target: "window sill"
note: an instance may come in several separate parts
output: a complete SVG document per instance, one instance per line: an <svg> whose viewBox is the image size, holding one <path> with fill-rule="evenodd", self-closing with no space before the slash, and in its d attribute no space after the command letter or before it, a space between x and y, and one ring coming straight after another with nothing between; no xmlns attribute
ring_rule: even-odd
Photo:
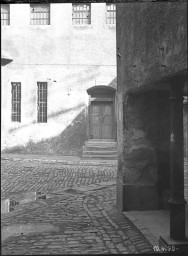
<svg viewBox="0 0 188 256"><path fill-rule="evenodd" d="M48 123L49 122L36 122L38 121L34 122L39 125L44 125Z"/></svg>
<svg viewBox="0 0 188 256"><path fill-rule="evenodd" d="M10 28L12 26L10 25L1 25L2 30L3 29L6 28Z"/></svg>
<svg viewBox="0 0 188 256"><path fill-rule="evenodd" d="M105 27L110 28L116 28L116 24L105 24Z"/></svg>
<svg viewBox="0 0 188 256"><path fill-rule="evenodd" d="M94 27L90 24L72 24L72 27L78 29L76 28L80 29L85 28L89 28L90 29Z"/></svg>
<svg viewBox="0 0 188 256"><path fill-rule="evenodd" d="M44 29L49 28L51 27L51 23L50 25L31 25L30 23L29 28L31 28L35 29L42 28L43 29L44 27Z"/></svg>

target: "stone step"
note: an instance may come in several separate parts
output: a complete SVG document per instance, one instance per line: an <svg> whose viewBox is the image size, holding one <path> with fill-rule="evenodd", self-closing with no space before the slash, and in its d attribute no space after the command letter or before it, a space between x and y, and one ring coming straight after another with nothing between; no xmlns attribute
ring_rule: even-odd
<svg viewBox="0 0 188 256"><path fill-rule="evenodd" d="M90 139L87 141L96 142L115 142L114 139Z"/></svg>
<svg viewBox="0 0 188 256"><path fill-rule="evenodd" d="M83 155L117 155L117 151L116 150L114 151L105 151L107 150L103 151L89 151L83 150Z"/></svg>
<svg viewBox="0 0 188 256"><path fill-rule="evenodd" d="M104 159L109 160L117 160L117 155L92 155L94 154L90 155L87 155L83 154L82 157L82 159L101 159L101 160L103 159L106 160Z"/></svg>
<svg viewBox="0 0 188 256"><path fill-rule="evenodd" d="M82 159L92 159L117 160L117 142L111 139L107 140L103 140L100 139L96 140L90 140L86 141L84 146L83 147Z"/></svg>
<svg viewBox="0 0 188 256"><path fill-rule="evenodd" d="M91 140L91 139L84 142L100 143L114 143L112 142L117 143L117 141L111 139L107 140L109 139L101 140L103 139L95 140Z"/></svg>
<svg viewBox="0 0 188 256"><path fill-rule="evenodd" d="M111 147L107 146L84 146L83 149L83 151L117 151L117 147L109 146Z"/></svg>
<svg viewBox="0 0 188 256"><path fill-rule="evenodd" d="M92 142L86 141L85 144L85 146L88 146L92 147L90 146L95 147L117 147L117 142L99 142L101 143L97 142Z"/></svg>

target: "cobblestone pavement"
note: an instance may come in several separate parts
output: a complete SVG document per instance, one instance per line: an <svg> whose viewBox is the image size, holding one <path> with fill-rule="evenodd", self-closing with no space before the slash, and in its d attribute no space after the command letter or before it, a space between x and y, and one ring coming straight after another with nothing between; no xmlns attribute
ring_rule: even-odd
<svg viewBox="0 0 188 256"><path fill-rule="evenodd" d="M1 161L1 166L2 170L1 177L1 190L2 188L1 197L5 198L13 193L17 193L25 191L43 191L43 192L55 190L76 185L87 185L110 180L115 180L117 171L117 166L113 165L105 165L103 164L99 165L87 162L79 164L78 163L72 164L62 163L58 161L50 161L48 162L41 160L20 159L20 160L7 159Z"/></svg>
<svg viewBox="0 0 188 256"><path fill-rule="evenodd" d="M142 253L153 252L151 246L142 235L126 217L117 210L116 199L116 178L117 166L109 165L82 164L76 165L58 163L58 162L49 163L41 161L33 161L24 159L19 161L11 160L2 160L2 199L9 198L14 196L23 194L29 191L41 191L51 196L44 200L37 200L17 206L17 210L7 213L1 214L2 242L2 255L31 255L54 254L58 255L69 254L115 254Z"/></svg>

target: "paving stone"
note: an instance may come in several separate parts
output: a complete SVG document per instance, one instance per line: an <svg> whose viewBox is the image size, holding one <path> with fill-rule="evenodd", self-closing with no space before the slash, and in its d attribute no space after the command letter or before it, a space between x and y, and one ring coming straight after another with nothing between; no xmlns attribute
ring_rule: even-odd
<svg viewBox="0 0 188 256"><path fill-rule="evenodd" d="M79 242L77 241L68 241L68 244L79 244Z"/></svg>
<svg viewBox="0 0 188 256"><path fill-rule="evenodd" d="M27 160L7 160L2 162L2 199L8 198L12 195L16 195L30 191L34 192L37 191L49 194L53 192L52 198L42 199L20 206L20 210L2 215L2 227L14 225L41 224L54 225L55 229L53 232L34 233L28 233L27 236L19 237L12 236L2 241L2 254L22 255L33 254L37 255L44 254L108 254L146 252L150 250L148 244L144 241L142 236L133 226L125 216L118 211L116 204L116 183L117 166L103 165L81 162L78 165L70 161L51 161ZM80 189L78 194L78 185Z"/></svg>

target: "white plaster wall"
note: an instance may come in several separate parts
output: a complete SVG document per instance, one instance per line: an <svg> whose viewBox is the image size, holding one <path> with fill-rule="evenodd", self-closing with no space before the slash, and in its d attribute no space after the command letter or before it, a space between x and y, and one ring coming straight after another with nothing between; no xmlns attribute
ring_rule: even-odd
<svg viewBox="0 0 188 256"><path fill-rule="evenodd" d="M73 120L88 103L88 96L85 89L93 86L101 81L107 85L116 77L116 49L115 26L109 26L105 24L106 7L106 3L95 3L91 4L91 25L72 26L72 4L51 4L51 25L34 26L30 25L30 8L29 4L14 4L10 5L10 26L2 26L1 48L11 55L13 62L2 68L2 143L2 149L13 147L19 145L26 145L30 141L36 142L59 135ZM48 82L48 123L37 123L37 81ZM21 82L22 90L22 108L21 123L11 122L11 82Z"/></svg>

